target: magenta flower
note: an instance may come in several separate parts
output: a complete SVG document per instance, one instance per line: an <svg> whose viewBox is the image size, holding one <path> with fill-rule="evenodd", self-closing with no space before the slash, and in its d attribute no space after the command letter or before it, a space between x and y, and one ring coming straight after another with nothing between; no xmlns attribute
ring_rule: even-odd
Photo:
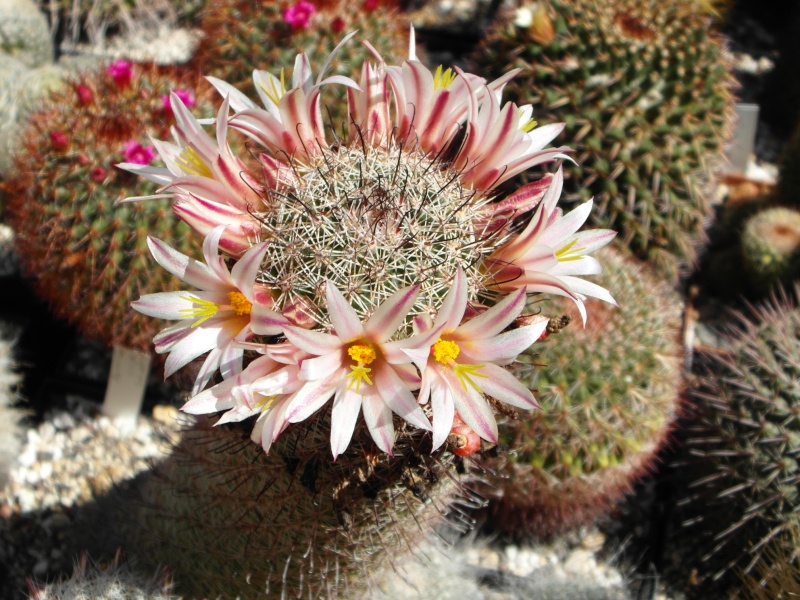
<svg viewBox="0 0 800 600"><path fill-rule="evenodd" d="M190 108L196 105L196 100L194 94L188 90L173 90L173 92L182 102L185 107ZM164 111L169 117L173 117L174 113L172 107L170 94L161 95L161 99Z"/></svg>
<svg viewBox="0 0 800 600"><path fill-rule="evenodd" d="M142 146L139 142L133 141L126 142L126 143L122 153L127 162L140 165L149 165L156 156L156 150L151 146Z"/></svg>
<svg viewBox="0 0 800 600"><path fill-rule="evenodd" d="M284 21L291 26L294 30L306 28L310 19L316 12L316 7L311 2L301 1L286 8L283 13Z"/></svg>
<svg viewBox="0 0 800 600"><path fill-rule="evenodd" d="M114 80L119 89L125 89L131 82L133 78L133 65L129 62L123 59L119 59L110 63L105 72Z"/></svg>

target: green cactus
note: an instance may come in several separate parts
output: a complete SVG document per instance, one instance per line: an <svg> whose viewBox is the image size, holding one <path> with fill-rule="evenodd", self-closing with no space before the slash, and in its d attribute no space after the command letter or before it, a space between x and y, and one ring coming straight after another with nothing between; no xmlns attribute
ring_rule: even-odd
<svg viewBox="0 0 800 600"><path fill-rule="evenodd" d="M116 205L121 198L153 194L158 186L114 167L125 160L126 143L147 145L146 132L163 135L172 117L167 115L161 98L172 89L192 89L200 83L195 77L181 79L170 69L139 65L130 85L121 89L105 71L87 73L47 99L41 111L31 117L11 175L2 185L7 199L6 218L17 234L15 240L21 261L41 296L48 300L57 314L76 324L87 336L146 350L159 324L129 309L129 303L144 293L180 288L180 282L154 265L145 241L152 234L191 255L196 255L196 243L187 226L172 214L170 204L156 201ZM201 116L212 116L211 99L215 95L210 89L198 98Z"/></svg>
<svg viewBox="0 0 800 600"><path fill-rule="evenodd" d="M770 543L783 544L800 524L797 511L800 506L800 424L797 417L800 412L800 309L783 292L759 306L752 307L748 314L737 313L724 338L726 350L702 355L708 367L692 387L691 394L697 401L700 418L688 433L686 446L693 457L682 470L695 480L691 494L681 502L682 511L679 517L686 528L676 534L677 543L687 551L682 564L692 564L706 593L713 586L723 589L738 585L737 571L747 574L757 572L765 579L775 564L770 562Z"/></svg>
<svg viewBox="0 0 800 600"><path fill-rule="evenodd" d="M444 514L446 506L460 487L454 469L454 456L443 449L431 454L430 437L420 430L399 426L393 457L377 450L363 422L357 426L350 448L334 462L330 457L330 411L326 410L285 432L267 455L249 440L248 430L235 426L215 427L205 418L188 430L170 456L143 485L139 522L132 527L126 549L145 569L165 564L173 572L178 592L193 597L285 598L316 598L351 597L370 584L370 575L419 543Z"/></svg>
<svg viewBox="0 0 800 600"><path fill-rule="evenodd" d="M372 8L368 2L337 0L317 3L316 12L309 19L306 27L294 28L284 20L283 10L300 2L289 2L246 0L225 0L209 4L201 16L200 28L204 39L192 64L203 73L224 80L254 99L256 93L252 83L253 69L265 70L277 76L279 67L293 65L297 52L306 52L312 65L321 65L347 32L358 30L358 37L344 46L333 63L329 75L338 74L352 77L358 81L362 63L366 60L375 60L359 40L369 40L387 62L397 64L407 57L409 28L398 24L398 2L392 0L381 2L381 6ZM347 125L347 115L341 111L342 102L332 100L326 104L332 109L331 122L340 130ZM325 92L333 97L345 93L332 87Z"/></svg>
<svg viewBox="0 0 800 600"><path fill-rule="evenodd" d="M593 302L585 329L577 317L566 330L531 348L511 370L536 391L542 409L509 421L501 429L501 443L514 451L487 462L487 475L497 497L492 503L490 526L519 539L530 535L546 538L594 520L630 490L633 484L651 467L656 451L660 448L678 411L683 377L681 359L681 301L673 291L645 267L619 250L604 250L598 258L606 269L595 283L613 291L620 308ZM539 306L546 314L576 314L569 301Z"/></svg>
<svg viewBox="0 0 800 600"><path fill-rule="evenodd" d="M790 284L800 273L800 211L783 207L774 207L758 213L746 222L741 240L741 252L745 269L753 285L761 292L765 292L777 285Z"/></svg>
<svg viewBox="0 0 800 600"><path fill-rule="evenodd" d="M18 60L28 67L38 67L51 62L53 58L53 45L47 20L44 15L32 0L0 0L0 63L10 59Z"/></svg>
<svg viewBox="0 0 800 600"><path fill-rule="evenodd" d="M709 18L694 0L550 0L550 6L525 28L507 19L492 28L474 60L497 75L517 66L524 71L506 87L509 98L520 104L533 103L535 118L541 123L566 122L564 138L575 150L576 166L565 168L567 198L575 201L595 197L592 217L598 226L614 228L638 256L651 260L673 279L696 261L697 246L705 240L704 228L710 213L708 180L728 137L733 114L732 79L728 57L721 39L710 27Z"/></svg>

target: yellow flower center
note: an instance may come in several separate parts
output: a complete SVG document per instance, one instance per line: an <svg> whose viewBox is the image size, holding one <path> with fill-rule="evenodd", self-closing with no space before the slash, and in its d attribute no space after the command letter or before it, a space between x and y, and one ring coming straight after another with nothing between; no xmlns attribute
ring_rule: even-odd
<svg viewBox="0 0 800 600"><path fill-rule="evenodd" d="M195 328L218 313L219 307L216 303L188 295L179 297L197 306L193 306L190 308L180 309L180 313L187 315L183 318L197 318L199 319L190 326Z"/></svg>
<svg viewBox="0 0 800 600"><path fill-rule="evenodd" d="M213 177L211 170L202 160L195 150L191 147L187 146L181 152L175 160L176 164L188 174L209 178Z"/></svg>
<svg viewBox="0 0 800 600"><path fill-rule="evenodd" d="M452 341L439 338L432 348L432 350L435 360L444 364L446 364L458 357L460 350L458 344Z"/></svg>
<svg viewBox="0 0 800 600"><path fill-rule="evenodd" d="M353 344L347 351L349 356L356 362L358 362L361 366L370 364L377 358L377 354L372 346L368 344Z"/></svg>
<svg viewBox="0 0 800 600"><path fill-rule="evenodd" d="M522 124L521 123L520 129L525 132L529 132L531 131L537 126L538 122L531 118L526 122Z"/></svg>
<svg viewBox="0 0 800 600"><path fill-rule="evenodd" d="M577 241L576 238L555 252L555 256L559 262L563 262L582 259L583 255L579 249L573 250L573 245L574 247Z"/></svg>
<svg viewBox="0 0 800 600"><path fill-rule="evenodd" d="M245 314L249 315L251 312L252 305L241 292L236 291L234 292L229 292L228 295L232 309L240 316Z"/></svg>
<svg viewBox="0 0 800 600"><path fill-rule="evenodd" d="M270 407L272 403L277 397L277 395L273 395L269 396L259 394L260 398L254 404L253 408L258 410L262 413Z"/></svg>
<svg viewBox="0 0 800 600"><path fill-rule="evenodd" d="M262 84L260 85L261 89L274 104L278 105L281 98L286 93L285 80L285 71L282 67L280 74L280 90L276 87L274 79L270 78L269 81L269 88Z"/></svg>
<svg viewBox="0 0 800 600"><path fill-rule="evenodd" d="M450 86L456 77L456 73L451 68L443 69L442 65L439 65L436 70L434 76L434 90L445 89Z"/></svg>

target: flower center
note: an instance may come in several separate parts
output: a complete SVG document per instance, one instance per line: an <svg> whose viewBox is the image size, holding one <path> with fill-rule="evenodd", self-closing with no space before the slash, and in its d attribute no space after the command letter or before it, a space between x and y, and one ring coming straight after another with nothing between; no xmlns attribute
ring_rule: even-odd
<svg viewBox="0 0 800 600"><path fill-rule="evenodd" d="M372 346L368 344L353 344L347 351L350 357L361 366L370 364L377 358L377 354Z"/></svg>
<svg viewBox="0 0 800 600"><path fill-rule="evenodd" d="M213 177L211 170L203 161L193 148L186 146L181 152L175 160L176 164L188 174L209 178Z"/></svg>
<svg viewBox="0 0 800 600"><path fill-rule="evenodd" d="M451 68L443 69L443 65L439 65L434 74L434 90L445 89L450 86L456 77L456 73Z"/></svg>
<svg viewBox="0 0 800 600"><path fill-rule="evenodd" d="M180 309L180 313L187 315L183 318L197 318L199 319L190 326L195 328L218 313L219 307L216 303L198 298L199 297L188 295L179 297L197 306L193 306L190 308Z"/></svg>
<svg viewBox="0 0 800 600"><path fill-rule="evenodd" d="M252 303L248 301L244 295L240 291L228 292L228 298L229 298L231 307L239 316L251 313Z"/></svg>
<svg viewBox="0 0 800 600"><path fill-rule="evenodd" d="M447 364L456 359L460 352L460 348L456 342L439 338L432 348L432 350L435 360L443 364Z"/></svg>

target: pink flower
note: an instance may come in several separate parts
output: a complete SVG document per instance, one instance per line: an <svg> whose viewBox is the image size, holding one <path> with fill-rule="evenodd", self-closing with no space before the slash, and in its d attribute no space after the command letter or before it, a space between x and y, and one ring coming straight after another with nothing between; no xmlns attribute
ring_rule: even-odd
<svg viewBox="0 0 800 600"><path fill-rule="evenodd" d="M209 353L197 377L193 391L196 395L210 380L218 367L226 379L241 372L243 348L236 344L247 340L252 334L273 335L280 333L282 325L289 322L273 310L272 296L266 288L255 281L266 249L264 243L252 246L231 269L219 253L219 243L225 228L221 226L214 229L205 239L203 246L205 264L183 255L155 238L148 237L148 246L155 260L170 273L201 290L146 294L131 304L134 309L146 315L180 322L161 331L154 339L156 352L169 354L165 364L165 377L170 375L201 355Z"/></svg>
<svg viewBox="0 0 800 600"><path fill-rule="evenodd" d="M372 12L373 11L377 8L379 4L378 0L365 0L362 5L364 10L368 12Z"/></svg>
<svg viewBox="0 0 800 600"><path fill-rule="evenodd" d="M83 84L80 84L75 87L75 91L78 98L78 102L79 106L86 106L92 103L94 98L94 94L91 88Z"/></svg>
<svg viewBox="0 0 800 600"><path fill-rule="evenodd" d="M143 146L138 142L134 141L130 141L126 143L122 153L124 157L129 163L141 165L149 165L156 156L156 150L151 146Z"/></svg>
<svg viewBox="0 0 800 600"><path fill-rule="evenodd" d="M616 304L610 293L599 285L581 279L577 276L598 274L602 272L601 264L589 254L609 243L616 234L612 230L600 229L578 231L589 216L592 206L592 200L588 200L566 215L556 205L563 187L563 171L559 168L525 229L489 257L489 263L496 289L507 291L523 288L527 293L545 292L568 297L574 301L585 323L587 318L584 302L587 296L595 297L612 304Z"/></svg>
<svg viewBox="0 0 800 600"><path fill-rule="evenodd" d="M300 378L307 380L285 412L287 421L293 423L303 421L320 408L333 396L331 431L331 447L334 459L346 449L351 439L359 413L363 411L368 428L377 446L390 455L395 439L392 413L396 413L412 425L430 431L430 423L418 405L412 392L420 383L410 358L401 350L408 343L425 343L416 339L389 342L413 305L419 291L419 286L401 289L384 301L363 324L357 314L334 285L327 282L326 297L329 315L334 327L333 333L311 331L293 326L284 326L284 333L289 343L312 356L301 362Z"/></svg>
<svg viewBox="0 0 800 600"><path fill-rule="evenodd" d="M403 350L413 360L422 374L418 402L423 405L430 399L433 412L433 451L441 446L453 428L456 410L465 424L486 440L497 443L497 424L487 396L519 408L530 409L538 407L530 390L502 366L510 363L524 350L537 341L547 325L547 319L543 317L534 324L503 332L516 318L525 306L525 294L523 289L511 294L478 316L463 322L468 300L466 276L459 267L452 287L443 302L426 343Z"/></svg>
<svg viewBox="0 0 800 600"><path fill-rule="evenodd" d="M293 5L284 9L283 15L284 21L294 29L305 29L308 25L309 20L316 12L316 7L311 2L301 1Z"/></svg>
<svg viewBox="0 0 800 600"><path fill-rule="evenodd" d="M49 137L51 142L52 147L57 150L63 150L67 148L69 144L69 139L66 134L60 131L54 131L49 133Z"/></svg>
<svg viewBox="0 0 800 600"><path fill-rule="evenodd" d="M174 90L173 92L183 103L188 109L196 105L196 99L192 92L188 90ZM170 94L161 95L161 99L164 111L170 118L174 117L174 114L171 103L171 98Z"/></svg>
<svg viewBox="0 0 800 600"><path fill-rule="evenodd" d="M105 168L100 166L95 166L97 167L92 168L90 172L90 179L96 183L100 183L104 181L107 175L107 172Z"/></svg>
<svg viewBox="0 0 800 600"><path fill-rule="evenodd" d="M331 29L334 33L338 33L342 32L345 28L346 24L343 18L336 16L331 23Z"/></svg>
<svg viewBox="0 0 800 600"><path fill-rule="evenodd" d="M133 78L133 67L131 63L123 59L119 59L110 63L105 72L114 80L119 89L125 89L131 82Z"/></svg>

